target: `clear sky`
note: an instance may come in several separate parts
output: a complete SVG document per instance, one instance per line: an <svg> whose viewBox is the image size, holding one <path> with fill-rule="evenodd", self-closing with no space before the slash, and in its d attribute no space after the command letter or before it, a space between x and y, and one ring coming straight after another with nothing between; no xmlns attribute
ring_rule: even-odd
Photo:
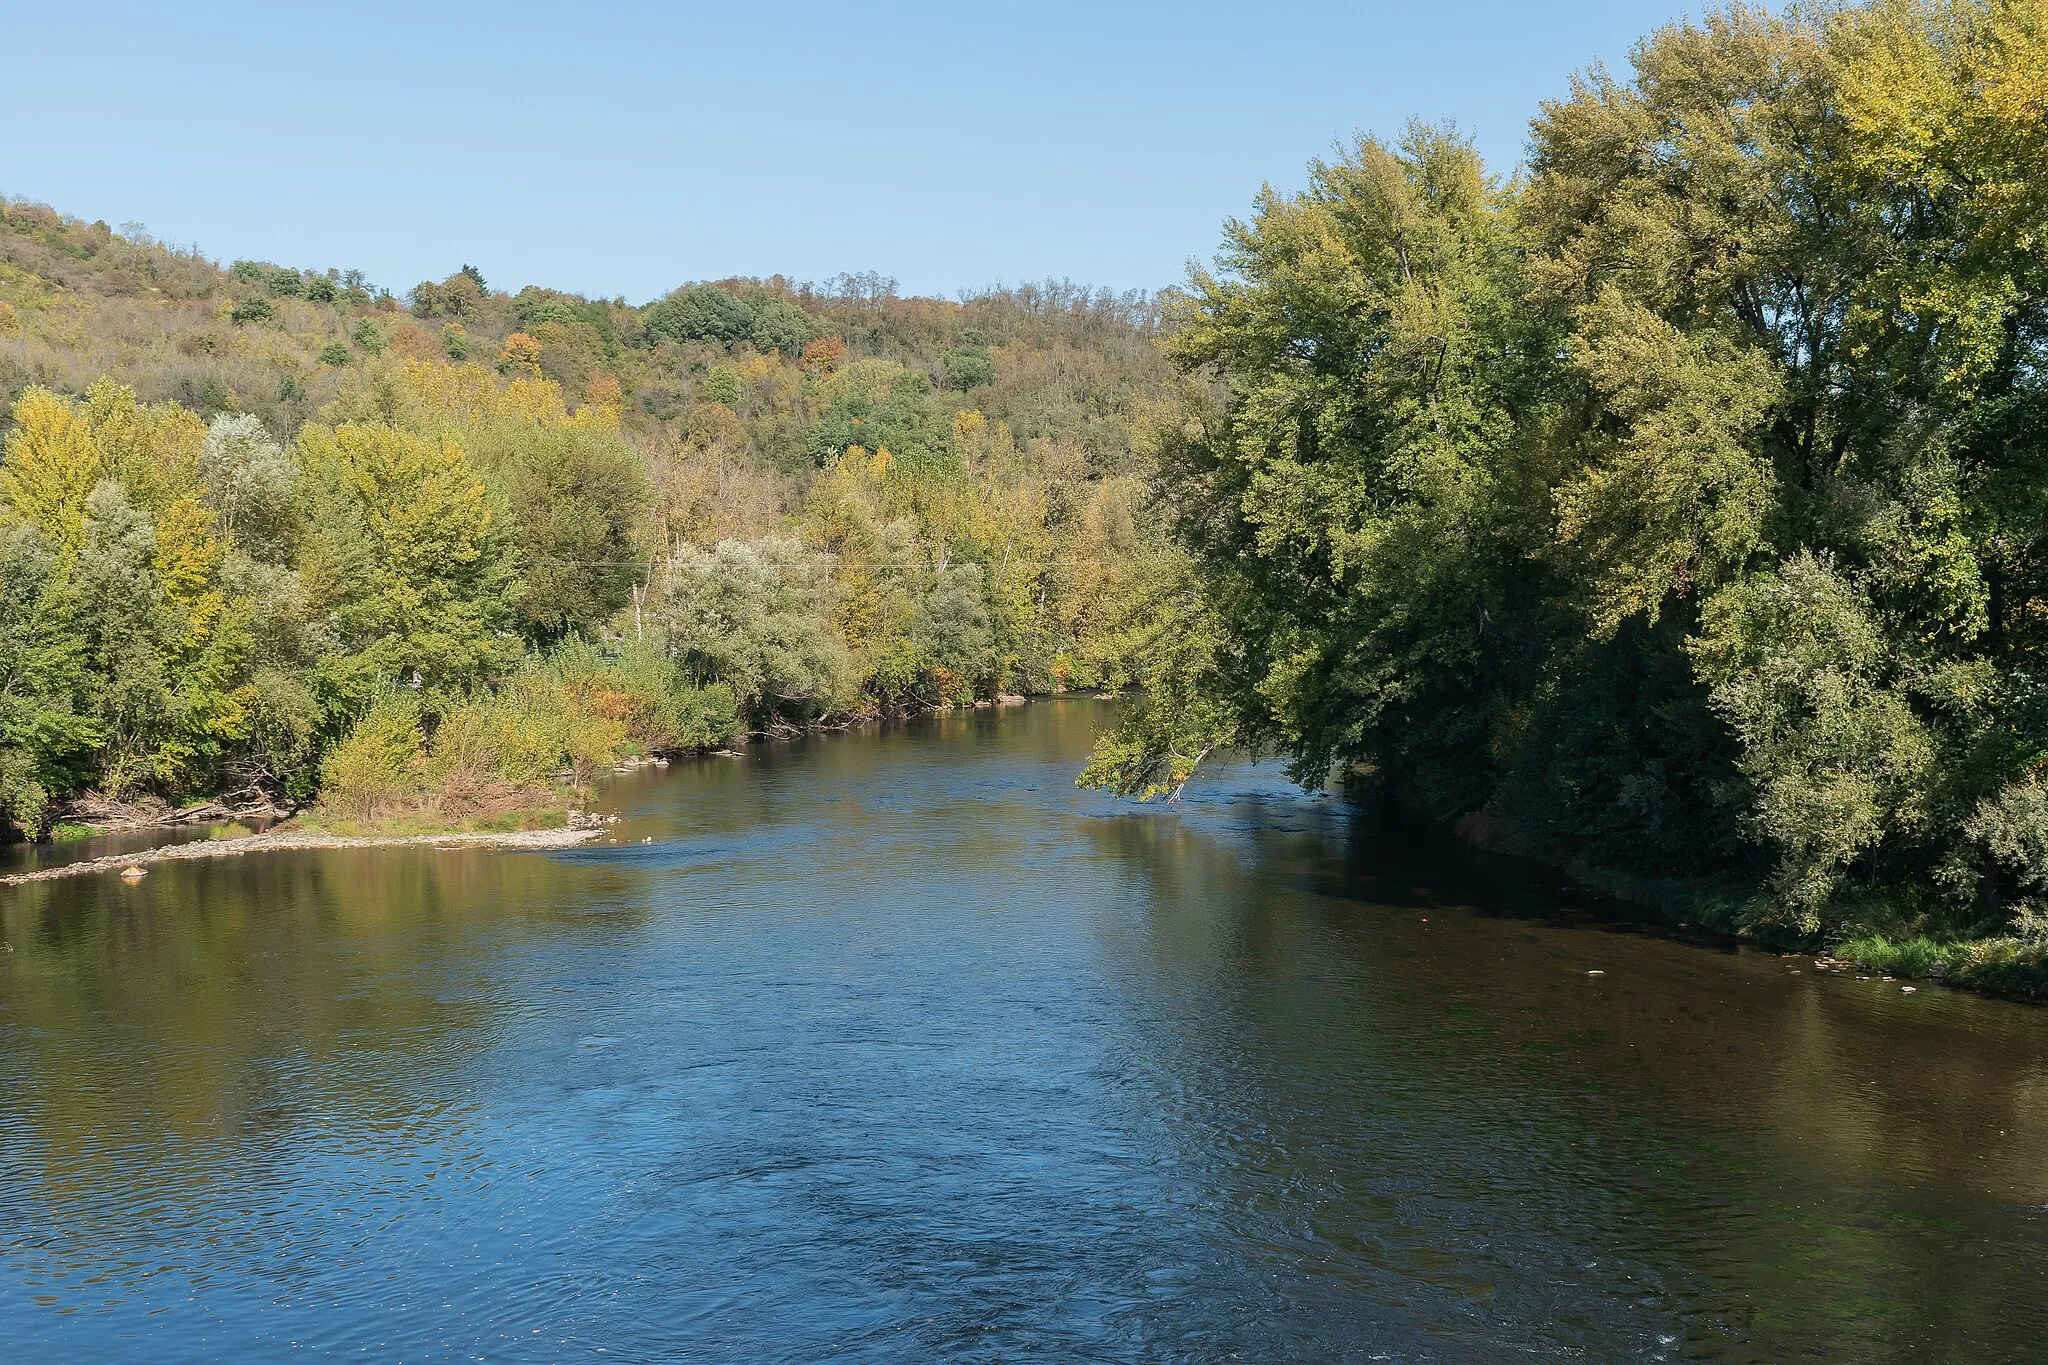
<svg viewBox="0 0 2048 1365"><path fill-rule="evenodd" d="M1296 0L1237 3L718 4L568 3L143 4L114 0L93 5L9 5L0 192L201 246L210 256L358 268L394 291L474 262L496 288L536 283L641 302L689 279L782 273L801 280L876 269L925 294L1052 276L1118 288L1166 286L1214 251L1223 219L1243 212L1262 182L1297 187L1306 162L1357 130L1394 135L1409 116L1457 120L1501 171L1521 159L1528 116L1595 59L1620 69L1635 38L1683 12L1674 0L1442 0L1432 5Z"/></svg>

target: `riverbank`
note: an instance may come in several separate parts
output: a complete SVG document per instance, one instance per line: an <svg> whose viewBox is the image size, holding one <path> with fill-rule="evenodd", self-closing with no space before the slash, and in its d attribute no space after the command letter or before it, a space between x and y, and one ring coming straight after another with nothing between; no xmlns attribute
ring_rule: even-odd
<svg viewBox="0 0 2048 1365"><path fill-rule="evenodd" d="M602 822L594 822L549 828L510 831L375 835L348 835L294 830L264 832L245 836L174 845L150 850L85 860L0 877L0 887L147 867L157 863L237 856L260 852L402 847L528 849L567 848L600 837L606 828Z"/></svg>
<svg viewBox="0 0 2048 1365"><path fill-rule="evenodd" d="M2032 1003L2048 1003L2048 944L2008 935L1972 939L1937 939L1922 935L1889 934L1867 930L1828 944L1784 931L1772 931L1743 923L1749 893L1734 885L1694 879L1644 877L1593 865L1583 860L1550 857L1487 815L1469 815L1447 826L1458 840L1482 851L1528 859L1558 870L1582 886L1657 915L1681 929L1700 930L1776 951L1815 955L1817 963L1854 968L1906 981L1925 981L1990 996Z"/></svg>

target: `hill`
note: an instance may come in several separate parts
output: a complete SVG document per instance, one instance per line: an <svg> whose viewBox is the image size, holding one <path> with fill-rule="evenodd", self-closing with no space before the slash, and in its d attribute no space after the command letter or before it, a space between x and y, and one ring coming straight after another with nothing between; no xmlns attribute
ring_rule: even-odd
<svg viewBox="0 0 2048 1365"><path fill-rule="evenodd" d="M906 297L874 274L803 286L782 279L693 282L642 307L535 287L499 292L470 266L397 295L349 271L231 262L16 200L0 203L0 533L6 534L0 660L18 680L0 714L0 815L40 831L78 794L175 799L225 788L281 805L347 786L361 812L468 790L479 810L563 767L868 714L1121 681L1127 624L1162 564L1138 470L1151 428L1172 410L1154 300L1054 283L945 299Z"/></svg>

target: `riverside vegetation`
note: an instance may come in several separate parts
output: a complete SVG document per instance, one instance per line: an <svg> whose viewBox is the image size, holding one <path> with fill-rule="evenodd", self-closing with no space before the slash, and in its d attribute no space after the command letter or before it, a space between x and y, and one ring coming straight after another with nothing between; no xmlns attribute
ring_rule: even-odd
<svg viewBox="0 0 2048 1365"><path fill-rule="evenodd" d="M513 828L560 820L581 782L622 759L1010 693L1113 685L1127 672L1126 619L1166 560L1147 524L1134 438L1166 393L1152 300L1051 284L948 300L901 298L889 279L847 276L820 290L775 280L691 284L643 308L536 288L494 293L471 267L397 298L348 273L239 261L223 270L200 254L18 200L0 204L0 824L39 837L70 810L223 793L226 807L289 810L319 800L316 818L337 829Z"/></svg>
<svg viewBox="0 0 2048 1365"><path fill-rule="evenodd" d="M1727 10L1661 30L1636 47L1629 78L1591 70L1532 122L1527 165L1502 180L1452 128L1415 125L1397 145L1367 138L1229 226L1224 256L1167 304L1166 345L1179 374L1180 420L1165 425L1157 487L1193 572L1162 587L1144 665L1149 698L1099 750L1085 781L1143 794L1178 791L1205 754L1227 745L1279 751L1304 783L1346 775L1493 839L1544 854L1693 920L1903 969L1945 967L1952 978L2028 995L2048 985L2048 13L2041 0L1878 0L1875 4Z"/></svg>
<svg viewBox="0 0 2048 1365"><path fill-rule="evenodd" d="M1397 144L1366 138L1230 226L1219 267L1156 299L1049 286L944 300L900 298L882 278L698 282L642 308L536 288L494 293L470 267L395 299L352 275L204 257L16 201L0 213L0 395L9 401L0 501L0 816L39 831L77 794L238 792L287 805L324 795L332 819L440 822L519 817L562 771L590 773L624 756L1018 691L1144 684L1082 780L1135 795L1175 794L1218 748L1282 753L1301 782L1353 781L1705 924L2027 995L2048 971L2048 0L1882 0L1719 12L1645 39L1626 79L1593 69L1532 122L1527 165L1502 179L1452 127L1415 124Z"/></svg>

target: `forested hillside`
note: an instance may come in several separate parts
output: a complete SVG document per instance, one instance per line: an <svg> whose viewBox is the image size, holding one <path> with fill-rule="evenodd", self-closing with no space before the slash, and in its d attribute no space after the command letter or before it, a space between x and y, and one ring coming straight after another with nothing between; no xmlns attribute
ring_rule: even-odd
<svg viewBox="0 0 2048 1365"><path fill-rule="evenodd" d="M0 210L0 821L39 834L77 798L183 800L215 792L287 808L316 795L365 817L402 809L450 820L518 803L569 769L872 714L1119 681L1131 604L1160 572L1134 453L1166 393L1153 301L1051 284L949 300L900 297L889 279L846 276L822 289L775 279L690 284L642 308L535 288L497 292L471 267L394 295L349 272L239 261L224 269L198 252L10 200Z"/></svg>
<svg viewBox="0 0 2048 1365"><path fill-rule="evenodd" d="M1211 749L1241 743L1283 752L1308 783L1335 772L1392 788L1413 804L1745 927L1829 943L1864 930L1995 939L1952 960L1987 981L2048 956L2048 10L2041 0L1881 0L1865 6L1726 11L1660 31L1637 48L1629 78L1591 71L1533 121L1527 167L1506 179L1453 131L1424 125L1316 167L1302 194L1264 193L1212 273L1198 273L1168 311L1169 345L1190 397L1164 448L1160 487L1196 566L1148 658L1151 704L1101 749L1089 779L1135 791L1174 791Z"/></svg>

